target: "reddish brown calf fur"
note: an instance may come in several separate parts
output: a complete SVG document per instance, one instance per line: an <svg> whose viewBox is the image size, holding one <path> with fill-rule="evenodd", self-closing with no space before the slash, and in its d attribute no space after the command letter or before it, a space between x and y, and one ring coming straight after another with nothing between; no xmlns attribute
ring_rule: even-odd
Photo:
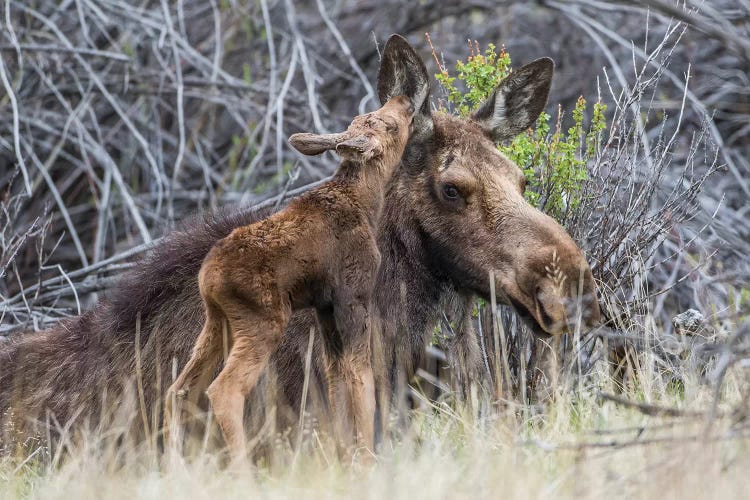
<svg viewBox="0 0 750 500"><path fill-rule="evenodd" d="M371 299L380 258L376 240L376 230L382 207L385 187L399 163L408 139L414 108L409 98L397 95L376 112L356 117L345 133L331 135L295 134L289 142L303 154L315 154L334 149L344 158L332 180L296 199L285 209L259 222L238 228L215 245L207 255L200 270L198 282L206 313L206 320L189 361L167 393L165 421L167 427L174 425L172 408L176 398L197 400L220 362L226 339L230 347L224 367L206 390L214 413L234 460L246 459L246 442L243 424L244 402L279 344L293 311L308 308L316 309L326 347L326 372L333 415L341 438L347 440L353 433L349 423L352 419L360 443L373 449L375 393L370 350L371 324ZM172 433L172 440L179 440L178 433Z"/></svg>

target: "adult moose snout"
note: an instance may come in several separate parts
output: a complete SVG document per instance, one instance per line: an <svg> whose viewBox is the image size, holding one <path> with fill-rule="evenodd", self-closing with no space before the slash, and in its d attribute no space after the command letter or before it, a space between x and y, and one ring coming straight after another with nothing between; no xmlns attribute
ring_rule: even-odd
<svg viewBox="0 0 750 500"><path fill-rule="evenodd" d="M512 274L514 283L504 283L510 302L535 333L542 336L562 334L578 330L584 332L600 322L600 314L592 272L581 251L567 234L552 230L558 236L556 243L536 248L526 254L517 270ZM558 225L550 219L550 224Z"/></svg>

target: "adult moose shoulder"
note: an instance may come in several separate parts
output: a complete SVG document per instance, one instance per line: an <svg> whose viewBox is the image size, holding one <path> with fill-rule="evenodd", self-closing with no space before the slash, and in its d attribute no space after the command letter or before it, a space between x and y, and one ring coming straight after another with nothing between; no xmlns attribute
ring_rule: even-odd
<svg viewBox="0 0 750 500"><path fill-rule="evenodd" d="M373 365L385 366L387 372L375 381L383 398L389 398L395 382L407 380L419 362L445 302L490 296L490 271L494 271L498 299L512 306L534 331L546 335L562 334L567 328L567 305L577 291L585 298L582 316L586 325L598 322L599 313L593 279L580 249L559 224L524 201L524 174L497 150L495 142L512 137L533 124L546 103L554 67L550 59L541 59L514 71L471 118L462 119L431 111L428 100L418 109L413 122L414 131L404 153L402 163L388 187L378 232L381 266L376 278L373 313L382 335ZM168 387L173 358L183 367L204 321L197 283L199 266L212 245L236 228L259 218L256 214L230 211L191 223L162 242L108 294L108 298L90 312L39 334L26 335L0 346L0 413L20 421L13 431L51 411L59 422L103 420L102 403L126 399L133 401L133 427L142 428L159 422L159 400ZM382 103L397 95L415 96L429 80L423 61L403 38L393 35L384 48L378 79L378 92ZM293 316L274 363L285 396L294 406L301 398L304 377L303 360L311 328L315 328L315 316L304 311ZM473 336L464 336L464 351L470 361L477 358ZM320 379L326 370L314 364L311 371ZM135 375L138 370L144 383L138 393ZM557 270L555 279L547 272L554 259ZM151 418L140 418L139 407Z"/></svg>

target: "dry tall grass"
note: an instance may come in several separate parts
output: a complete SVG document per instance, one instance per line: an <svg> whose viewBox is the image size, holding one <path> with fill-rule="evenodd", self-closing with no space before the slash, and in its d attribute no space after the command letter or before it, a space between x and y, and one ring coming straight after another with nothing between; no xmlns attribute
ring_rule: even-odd
<svg viewBox="0 0 750 500"><path fill-rule="evenodd" d="M746 491L750 427L745 420L746 369L734 364L723 376L719 392L698 377L687 377L678 389L661 378L659 357L646 353L640 359L637 382L613 398L611 378L602 364L582 381L563 375L553 389L554 399L542 410L521 406L510 400L497 400L474 389L472 403L458 403L447 393L436 401L422 400L422 409L415 410L407 427L392 427L395 435L383 443L373 465L360 451L341 461L326 437L311 429L299 443L282 433L267 437L275 445L253 469L242 472L224 470L220 455L210 449L186 459L167 461L153 445L103 444L101 435L93 434L75 447L52 451L43 446L23 455L3 458L0 464L0 498L215 498L280 497L371 498L593 498L610 497L673 498L742 497ZM709 378L721 370L721 356L706 367Z"/></svg>

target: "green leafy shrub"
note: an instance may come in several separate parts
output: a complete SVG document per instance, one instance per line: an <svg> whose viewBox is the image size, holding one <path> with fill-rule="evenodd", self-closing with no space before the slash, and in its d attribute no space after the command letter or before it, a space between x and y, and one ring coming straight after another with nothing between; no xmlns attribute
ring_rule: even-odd
<svg viewBox="0 0 750 500"><path fill-rule="evenodd" d="M550 115L543 112L538 119L535 128L522 133L507 145L499 144L498 148L524 171L528 182L526 197L533 204L559 220L564 220L569 210L574 209L580 204L583 184L588 179L586 166L589 159L594 159L601 149L603 134L606 127L605 104L598 102L593 105L591 118L588 127L584 126L588 105L581 96L572 111L573 125L564 132L562 124L564 113L559 107L553 131L550 125ZM466 62L458 60L455 66L456 75L452 76L442 65L436 77L445 92L445 102L441 106L462 116L466 116L476 109L512 71L510 55L501 47L499 54L493 44L489 44L483 54L476 42L470 49L470 55Z"/></svg>

